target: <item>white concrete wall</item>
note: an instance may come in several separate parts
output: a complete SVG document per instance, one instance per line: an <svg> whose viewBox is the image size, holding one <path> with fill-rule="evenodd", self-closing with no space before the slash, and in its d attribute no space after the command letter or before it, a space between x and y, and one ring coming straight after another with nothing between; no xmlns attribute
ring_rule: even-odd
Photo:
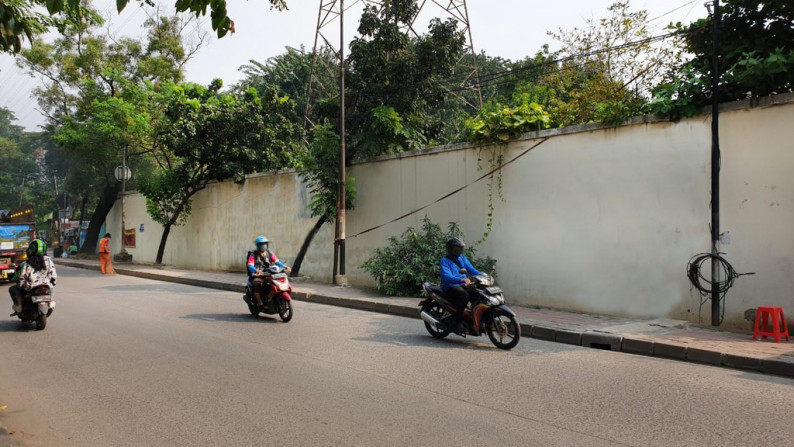
<svg viewBox="0 0 794 447"><path fill-rule="evenodd" d="M316 221L308 211L309 195L296 173L261 174L250 176L242 186L231 182L210 184L207 189L196 194L191 213L185 226L173 226L166 244L163 264L214 270L232 270L244 273L245 253L254 247L253 240L259 235L265 235L272 241L271 247L287 264L292 264L305 236ZM137 231L136 248L127 250L136 262L155 262L163 227L151 220L146 211L145 200L141 195L133 194L126 199L126 227L138 229L144 224L144 232ZM319 280L331 280L331 269L324 268L325 259L333 259L333 226L327 225L317 234L302 266ZM113 236L112 252L117 253L121 247L121 208L118 200L107 220L107 225Z"/></svg>
<svg viewBox="0 0 794 447"><path fill-rule="evenodd" d="M708 249L709 183L707 172L709 137L699 120L675 124L661 123L591 131L553 137L503 170L503 202L496 200L493 232L480 251L497 259L498 280L513 302L612 314L682 316L692 307L684 268L691 254ZM432 201L460 185L478 177L476 150L469 149L357 166L353 170L363 191L355 211L350 214L350 230L352 234ZM476 241L483 234L488 210L485 180L452 198L432 206L405 222L396 223L348 242L350 266L358 266L385 237L401 233L408 223L416 225L424 212L437 223L459 222L470 243ZM534 139L511 143L504 154L507 161L541 140ZM353 283L370 281L365 273L354 269L348 273Z"/></svg>
<svg viewBox="0 0 794 447"><path fill-rule="evenodd" d="M753 109L740 109L721 115L720 128L722 155L721 196L721 232L730 232L730 243L720 247L738 273L755 271L755 275L738 278L727 296L726 319L739 320L744 310L762 305L782 306L789 321L794 317L794 173L794 102L789 104Z"/></svg>
<svg viewBox="0 0 794 447"><path fill-rule="evenodd" d="M688 259L710 248L710 116L701 116L676 123L646 119L616 129L591 126L539 132L510 143L503 151L506 161L547 137L551 137L503 170L503 201L495 197L494 230L479 252L497 258L498 280L512 303L630 316L698 319L699 297L691 290L685 272ZM727 296L726 325L742 325L743 310L761 305L779 305L794 314L792 249L794 245L794 177L789 172L794 163L794 100L789 96L772 99L779 104L749 108L744 104L732 104L721 113L721 141L723 165L721 177L721 230L730 232L730 243L721 247L738 272L755 271L758 275L739 278ZM481 238L489 211L486 179L405 219L358 237L351 236L432 202L488 171L490 148L456 145L409 154L401 154L353 166L349 173L357 179L358 196L355 209L347 214L347 275L352 284L373 285L371 277L357 267L390 237L401 234L408 226L419 226L425 214L437 223L458 222L470 243ZM253 176L243 186L230 183L216 184L197 195L188 225L172 229L164 260L168 264L214 269L241 269L241 256L260 232L275 240L280 257L291 263L313 222L306 210L309 198L296 173ZM145 223L146 231L138 236L138 248L129 251L140 261L154 261L161 231L146 215L142 198L133 196L128 202L128 228ZM331 280L333 226L326 225L314 242L301 271L317 279ZM120 228L118 206L108 219L109 228ZM702 322L710 322L710 304L702 309Z"/></svg>

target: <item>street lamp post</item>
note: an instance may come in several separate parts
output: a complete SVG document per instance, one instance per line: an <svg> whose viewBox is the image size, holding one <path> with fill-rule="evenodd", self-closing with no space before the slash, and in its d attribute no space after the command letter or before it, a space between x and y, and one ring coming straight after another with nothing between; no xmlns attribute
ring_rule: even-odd
<svg viewBox="0 0 794 447"><path fill-rule="evenodd" d="M118 261L129 262L132 260L132 256L127 252L124 246L124 233L126 226L126 210L125 206L126 186L126 181L130 179L131 175L131 172L129 168L126 164L126 146L123 152L122 162L121 166L116 167L115 172L115 176L117 180L122 182L121 201L122 208L121 211L121 234L120 232L121 250L114 258Z"/></svg>

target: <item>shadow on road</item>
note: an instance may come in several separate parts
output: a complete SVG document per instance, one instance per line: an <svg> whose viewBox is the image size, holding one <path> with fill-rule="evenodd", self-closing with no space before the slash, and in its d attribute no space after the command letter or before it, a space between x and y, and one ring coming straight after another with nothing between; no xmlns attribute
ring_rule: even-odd
<svg viewBox="0 0 794 447"><path fill-rule="evenodd" d="M428 334L422 322L415 320L415 331L406 332L402 321L384 318L382 319L374 319L371 324L374 330L368 336L352 338L353 340L386 344L396 346L433 348L440 349L457 349L471 351L483 351L504 352L492 344L486 334L480 337L470 336L465 338L452 334L443 339L436 339ZM522 338L518 345L511 351L512 355L522 356L547 354L549 350L539 349L526 339ZM574 346L554 344L553 351L573 350Z"/></svg>
<svg viewBox="0 0 794 447"><path fill-rule="evenodd" d="M180 319L192 319L213 322L253 323L276 323L280 322L277 316L272 316L262 315L254 316L248 313L213 313L209 314L193 314L181 316Z"/></svg>
<svg viewBox="0 0 794 447"><path fill-rule="evenodd" d="M36 331L32 322L24 323L14 317L13 316L14 320L0 320L0 332L23 332Z"/></svg>

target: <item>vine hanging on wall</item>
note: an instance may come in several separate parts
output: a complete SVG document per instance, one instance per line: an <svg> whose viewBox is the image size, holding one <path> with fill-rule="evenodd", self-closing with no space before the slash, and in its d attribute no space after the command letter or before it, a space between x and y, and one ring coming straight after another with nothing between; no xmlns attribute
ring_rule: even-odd
<svg viewBox="0 0 794 447"><path fill-rule="evenodd" d="M550 115L538 104L533 102L521 104L515 107L504 106L497 102L489 102L479 111L477 116L466 121L466 127L469 131L470 141L477 142L490 143L490 145L481 147L478 151L478 171L482 171L483 151L490 152L487 160L492 171L502 165L504 160L504 149L509 141L527 132L549 128L551 124ZM502 169L489 177L488 190L488 212L485 231L481 239L476 244L484 243L492 231L494 208L494 175L496 175L497 194L500 200L504 202L502 186L503 182Z"/></svg>

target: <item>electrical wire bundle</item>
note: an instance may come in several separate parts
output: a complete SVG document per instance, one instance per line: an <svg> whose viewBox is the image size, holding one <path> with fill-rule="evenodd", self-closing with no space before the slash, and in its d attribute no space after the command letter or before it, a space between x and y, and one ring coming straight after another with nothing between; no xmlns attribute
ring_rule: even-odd
<svg viewBox="0 0 794 447"><path fill-rule="evenodd" d="M737 273L728 261L723 256L726 253L701 253L692 257L688 263L687 268L687 275L693 288L696 288L701 297L700 306L698 315L700 320L700 312L703 306L715 293L721 304L722 312L719 323L721 324L724 319L725 307L724 302L727 291L733 286L735 279L741 276L755 274L754 272L746 273ZM715 282L701 274L701 267L704 262L713 260L716 263L718 271L717 278L724 278Z"/></svg>

